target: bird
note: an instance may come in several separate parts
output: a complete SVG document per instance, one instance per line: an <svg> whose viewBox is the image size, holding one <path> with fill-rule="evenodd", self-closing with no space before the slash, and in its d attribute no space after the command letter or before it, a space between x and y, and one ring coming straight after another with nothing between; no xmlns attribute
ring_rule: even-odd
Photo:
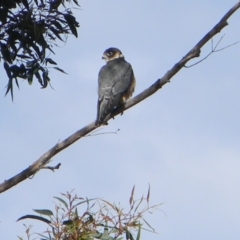
<svg viewBox="0 0 240 240"><path fill-rule="evenodd" d="M113 110L124 105L127 100L131 97L133 93L135 88L136 82L133 70L131 64L126 61L121 51L118 48L112 47L105 50L102 57L107 63L100 69L98 76L98 92L97 113L97 117L95 122L95 126L105 125L109 124L107 122Z"/></svg>

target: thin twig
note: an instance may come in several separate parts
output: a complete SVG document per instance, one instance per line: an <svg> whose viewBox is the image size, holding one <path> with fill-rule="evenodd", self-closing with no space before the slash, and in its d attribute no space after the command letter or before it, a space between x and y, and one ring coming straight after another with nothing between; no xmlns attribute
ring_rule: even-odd
<svg viewBox="0 0 240 240"><path fill-rule="evenodd" d="M98 131L93 131L93 132L83 137L89 137L102 135L109 134L116 134L121 130L119 129L118 129L114 132L108 132L96 133L94 133Z"/></svg>
<svg viewBox="0 0 240 240"><path fill-rule="evenodd" d="M55 166L50 166L42 167L42 169L48 169L53 171L54 173L54 170L59 169L61 165L61 163L59 163Z"/></svg>
<svg viewBox="0 0 240 240"><path fill-rule="evenodd" d="M228 48L237 44L240 43L240 41L238 41L236 42L231 44L226 46L227 47L224 47L220 49L215 50L215 52L218 52L226 49L227 48Z"/></svg>

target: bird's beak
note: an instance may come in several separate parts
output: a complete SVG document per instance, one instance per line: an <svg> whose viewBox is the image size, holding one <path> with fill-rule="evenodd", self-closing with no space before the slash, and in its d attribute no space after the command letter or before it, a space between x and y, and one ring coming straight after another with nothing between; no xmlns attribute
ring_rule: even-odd
<svg viewBox="0 0 240 240"><path fill-rule="evenodd" d="M104 62L108 62L109 59L104 55L103 54L102 59L106 61Z"/></svg>
<svg viewBox="0 0 240 240"><path fill-rule="evenodd" d="M124 56L121 52L120 57L123 58L124 58Z"/></svg>

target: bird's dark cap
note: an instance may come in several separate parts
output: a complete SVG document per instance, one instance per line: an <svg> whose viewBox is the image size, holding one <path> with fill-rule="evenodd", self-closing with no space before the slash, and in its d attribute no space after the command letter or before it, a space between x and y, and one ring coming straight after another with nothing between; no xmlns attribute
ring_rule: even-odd
<svg viewBox="0 0 240 240"><path fill-rule="evenodd" d="M116 58L124 58L124 57L121 51L117 48L112 47L107 49L106 49L103 54L102 59L104 59L106 61L112 60Z"/></svg>

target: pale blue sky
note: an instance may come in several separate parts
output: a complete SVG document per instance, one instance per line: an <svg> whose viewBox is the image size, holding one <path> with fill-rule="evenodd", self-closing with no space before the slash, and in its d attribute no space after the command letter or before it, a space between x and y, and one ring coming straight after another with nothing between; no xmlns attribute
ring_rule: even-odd
<svg viewBox="0 0 240 240"><path fill-rule="evenodd" d="M240 103L240 44L214 54L197 66L182 70L162 89L154 95L111 121L107 127L102 128L102 132L120 131L116 134L103 135L82 139L53 158L52 166L62 162L61 168L54 173L44 169L32 178L1 194L0 239L17 239L17 235L24 236L23 223L34 224L34 231L44 230L46 226L31 222L14 222L22 215L33 213L31 209L44 208L53 208L52 197L73 189L80 197L102 197L113 202L121 202L123 206L127 206L130 192L135 183L138 197L147 192L148 182L151 186L151 204L163 203L161 209L166 213L157 212L147 218L159 234L144 233L142 239L159 240L186 240L239 239L240 235ZM109 47L118 47L133 67L137 81L136 94L142 91L163 75L193 47L222 17L238 0L233 0L139 1L85 0L80 2L81 10L76 11L77 18L80 23L79 38L70 37L67 44L55 50L57 54L53 59L70 75L64 75L52 69L51 74L51 82L55 90L48 88L42 91L36 81L30 86L25 82L20 82L20 91L16 89L14 103L9 96L5 97L6 75L1 68L0 103L1 114L0 123L1 133L0 138L1 146L0 157L1 165L0 174L1 182L22 171L58 142L94 120L96 115L97 87L97 73L104 63L101 58L103 51ZM219 47L223 47L240 40L239 22L240 12L236 12L229 20L229 25L213 39L215 43L225 34ZM206 55L212 47L209 42L202 51L202 56Z"/></svg>

